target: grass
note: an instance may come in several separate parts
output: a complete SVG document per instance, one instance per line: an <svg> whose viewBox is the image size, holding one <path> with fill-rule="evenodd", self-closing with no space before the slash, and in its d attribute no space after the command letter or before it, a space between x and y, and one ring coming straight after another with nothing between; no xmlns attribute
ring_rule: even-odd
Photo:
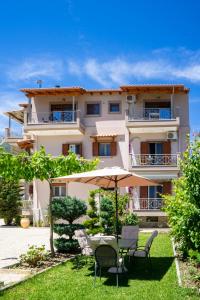
<svg viewBox="0 0 200 300"><path fill-rule="evenodd" d="M0 294L0 299L11 300L46 300L50 299L55 300L80 300L84 299L93 300L95 299L100 300L108 299L123 300L160 300L158 299L167 300L199 299L192 290L178 287L175 266L170 239L167 234L159 234L153 244L151 252L153 269L150 270L145 262L141 259L136 260L126 267L130 270L126 276L121 276L119 282L120 286L117 290L116 285L115 277L104 272L101 282L98 277L96 288L93 285L93 263L91 262L86 265L81 263L77 264L77 260L71 261L50 270L12 288ZM140 244L143 244L149 234L141 234Z"/></svg>

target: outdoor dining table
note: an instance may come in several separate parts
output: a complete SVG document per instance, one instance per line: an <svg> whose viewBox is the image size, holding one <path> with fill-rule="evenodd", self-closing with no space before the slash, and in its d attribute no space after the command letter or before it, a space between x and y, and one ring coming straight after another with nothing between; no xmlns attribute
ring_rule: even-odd
<svg viewBox="0 0 200 300"><path fill-rule="evenodd" d="M111 246L118 251L119 248L115 236L97 235L95 236L93 236L89 238L90 242L90 245L93 251L99 246L102 245L106 245L106 244Z"/></svg>

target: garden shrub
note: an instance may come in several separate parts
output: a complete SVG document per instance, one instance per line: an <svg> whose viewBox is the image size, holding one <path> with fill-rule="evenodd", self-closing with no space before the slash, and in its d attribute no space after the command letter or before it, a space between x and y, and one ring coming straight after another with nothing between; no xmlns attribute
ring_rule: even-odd
<svg viewBox="0 0 200 300"><path fill-rule="evenodd" d="M83 225L84 223L85 228L87 228L87 233L90 234L96 234L103 231L103 229L100 225L98 211L96 202L95 198L98 193L99 193L99 189L95 190L91 190L89 195L88 202L90 207L91 208L87 210L87 214L90 219L85 221L84 221Z"/></svg>
<svg viewBox="0 0 200 300"><path fill-rule="evenodd" d="M19 183L19 181L9 180L3 179L5 178L0 178L0 218L3 218L6 225L11 225L13 220L18 218L21 212L21 193L22 195L21 189Z"/></svg>
<svg viewBox="0 0 200 300"><path fill-rule="evenodd" d="M130 225L135 226L139 224L139 219L137 215L138 214L133 213L129 213L125 215L123 221L123 225Z"/></svg>
<svg viewBox="0 0 200 300"><path fill-rule="evenodd" d="M61 237L59 238L58 238L54 240L54 244L56 248L59 253L67 253L76 252L79 246L79 244L77 240L72 239L72 240Z"/></svg>
<svg viewBox="0 0 200 300"><path fill-rule="evenodd" d="M172 229L172 234L174 237L179 249L184 257L188 256L188 251L191 249L200 252L200 179L200 140L196 140L191 142L188 148L183 155L183 158L180 162L181 173L181 177L175 180L174 181L174 195L164 195L165 203L165 211L167 212L168 216L169 223Z"/></svg>
<svg viewBox="0 0 200 300"><path fill-rule="evenodd" d="M37 267L42 265L44 261L48 260L49 256L50 256L49 252L46 251L44 245L38 247L38 246L33 245L29 247L28 251L24 254L20 255L20 264L26 264L31 267Z"/></svg>
<svg viewBox="0 0 200 300"><path fill-rule="evenodd" d="M86 213L87 207L85 203L79 199L75 197L66 196L68 197L60 198L54 198L52 202L52 213L54 218L57 219L61 219L66 221L70 224L54 224L54 232L55 232L60 236L58 239L54 240L54 244L57 249L58 252L66 253L69 252L73 252L77 250L78 248L78 241L73 239L74 233L75 230L83 228L83 225L79 224L75 224L73 223L76 219L80 217ZM65 235L67 237L62 237Z"/></svg>
<svg viewBox="0 0 200 300"><path fill-rule="evenodd" d="M109 198L104 197L101 199L100 206L100 215L101 221L100 221L104 231L107 234L112 234L114 231L114 215L115 211L113 203Z"/></svg>
<svg viewBox="0 0 200 300"><path fill-rule="evenodd" d="M88 201L90 208L87 212L87 215L91 218L83 223L86 228L89 234L95 234L101 232L109 234L116 232L115 227L116 216L115 215L115 191L110 191L102 189L98 189L90 192L90 195ZM126 206L130 199L130 195L127 193L122 195L118 193L118 213L119 217L118 226L119 233L121 230L123 217L126 212ZM100 197L100 212L98 211L97 206L95 199L96 195ZM107 208L104 209L104 205L109 205L109 211L107 211Z"/></svg>

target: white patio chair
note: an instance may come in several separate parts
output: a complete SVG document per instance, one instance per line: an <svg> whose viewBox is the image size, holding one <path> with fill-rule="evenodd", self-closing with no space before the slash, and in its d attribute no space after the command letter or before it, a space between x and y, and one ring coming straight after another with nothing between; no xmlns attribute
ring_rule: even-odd
<svg viewBox="0 0 200 300"><path fill-rule="evenodd" d="M138 247L134 250L130 250L127 254L129 257L130 258L132 257L149 258L150 263L151 263L150 254L151 245L152 245L154 238L158 235L158 231L156 229L148 239L145 245L146 246L140 246Z"/></svg>
<svg viewBox="0 0 200 300"><path fill-rule="evenodd" d="M75 236L78 241L79 245L81 249L81 253L82 255L91 256L93 255L93 251L90 244L90 240L85 230L86 229L78 229L80 230L75 230Z"/></svg>
<svg viewBox="0 0 200 300"><path fill-rule="evenodd" d="M97 272L98 271L99 271L100 281L101 279L101 270L104 268L109 268L108 271L109 273L116 274L116 283L118 288L118 275L127 272L127 270L124 265L123 260L123 259L118 257L118 254L116 250L112 246L108 245L101 245L97 247L94 253L95 259L95 267L94 286L96 282Z"/></svg>

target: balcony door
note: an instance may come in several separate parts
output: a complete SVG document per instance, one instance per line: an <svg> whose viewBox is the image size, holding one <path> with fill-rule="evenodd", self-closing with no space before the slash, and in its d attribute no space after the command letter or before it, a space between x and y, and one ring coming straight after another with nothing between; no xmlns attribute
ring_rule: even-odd
<svg viewBox="0 0 200 300"><path fill-rule="evenodd" d="M162 160L164 152L163 151L163 143L159 143L155 142L157 143L149 143L149 151L151 162L151 164L155 165L160 164L162 164Z"/></svg>
<svg viewBox="0 0 200 300"><path fill-rule="evenodd" d="M167 101L168 102L165 101L161 102L145 102L144 109L144 118L147 119L171 119L171 103Z"/></svg>
<svg viewBox="0 0 200 300"><path fill-rule="evenodd" d="M163 192L163 187L161 186L149 186L148 189L148 209L160 209L162 205L162 200L161 195Z"/></svg>
<svg viewBox="0 0 200 300"><path fill-rule="evenodd" d="M51 118L53 122L71 122L75 121L75 113L73 110L73 104L71 103L66 103L64 104L52 104L51 107ZM75 103L74 109L76 110L76 105Z"/></svg>
<svg viewBox="0 0 200 300"><path fill-rule="evenodd" d="M141 142L141 155L140 164L143 165L163 165L170 164L170 162L169 158L171 154L171 142L169 141L165 141L163 142L160 141L156 142Z"/></svg>

